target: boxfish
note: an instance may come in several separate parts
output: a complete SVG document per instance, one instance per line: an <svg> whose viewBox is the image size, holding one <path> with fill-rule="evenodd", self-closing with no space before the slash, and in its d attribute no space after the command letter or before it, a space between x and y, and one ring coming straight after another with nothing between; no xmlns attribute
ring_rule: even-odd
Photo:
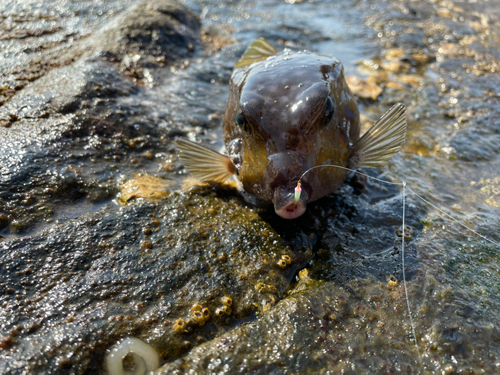
<svg viewBox="0 0 500 375"><path fill-rule="evenodd" d="M404 142L406 130L405 106L400 103L393 106L361 138L359 111L356 100L345 80L343 64L336 58L307 51L292 51L286 48L281 52L261 37L251 44L237 63L230 79L230 91L223 123L223 133L226 153L222 154L195 142L180 138L176 142L180 160L189 172L199 181L218 184L234 177L246 192L262 200L273 203L276 214L286 219L295 219L306 211L307 204L333 192L341 186L352 168L379 168L385 165L400 148ZM331 168L332 164L341 168Z"/></svg>

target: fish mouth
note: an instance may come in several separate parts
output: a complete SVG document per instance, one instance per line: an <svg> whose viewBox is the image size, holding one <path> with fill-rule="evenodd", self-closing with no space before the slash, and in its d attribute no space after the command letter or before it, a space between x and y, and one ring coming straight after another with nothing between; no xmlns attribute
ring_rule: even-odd
<svg viewBox="0 0 500 375"><path fill-rule="evenodd" d="M299 200L296 204L292 198L292 201L287 205L280 208L277 208L275 205L275 210L276 214L285 219L294 219L301 216L306 210L306 204L301 200Z"/></svg>
<svg viewBox="0 0 500 375"><path fill-rule="evenodd" d="M272 202L273 202L276 214L281 217L285 219L294 219L299 217L305 213L307 204L308 194L304 189L299 200L295 201L293 189L289 189L281 187L277 187L274 191L273 198Z"/></svg>

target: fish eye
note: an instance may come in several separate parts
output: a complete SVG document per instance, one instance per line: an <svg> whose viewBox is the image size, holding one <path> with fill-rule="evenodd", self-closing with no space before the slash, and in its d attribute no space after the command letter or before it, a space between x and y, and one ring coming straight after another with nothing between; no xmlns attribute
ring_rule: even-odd
<svg viewBox="0 0 500 375"><path fill-rule="evenodd" d="M335 111L334 106L331 97L328 97L325 104L325 118L328 123L332 118Z"/></svg>
<svg viewBox="0 0 500 375"><path fill-rule="evenodd" d="M239 113L236 118L237 125L245 132L249 130L248 124L243 114L241 113Z"/></svg>
<svg viewBox="0 0 500 375"><path fill-rule="evenodd" d="M242 114L238 114L236 118L236 120L237 124L241 127L243 127L245 123L245 120Z"/></svg>

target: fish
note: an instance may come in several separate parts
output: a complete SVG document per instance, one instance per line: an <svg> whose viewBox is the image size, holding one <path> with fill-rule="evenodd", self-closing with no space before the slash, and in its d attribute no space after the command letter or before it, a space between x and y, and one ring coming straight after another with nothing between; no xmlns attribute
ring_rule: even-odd
<svg viewBox="0 0 500 375"><path fill-rule="evenodd" d="M304 214L308 203L315 201L337 190L348 177L350 168L381 168L399 151L405 139L407 126L404 105L398 102L384 114L364 135L360 137L360 117L356 99L346 83L343 65L337 58L304 50L295 52L285 48L281 53L265 39L259 38L250 45L236 64L229 83L229 96L223 122L223 133L226 153L222 154L198 143L181 138L176 141L179 158L188 171L201 182L220 184L234 177L246 192L260 199L274 204L275 213L285 219L294 219ZM340 168L328 168L333 165Z"/></svg>

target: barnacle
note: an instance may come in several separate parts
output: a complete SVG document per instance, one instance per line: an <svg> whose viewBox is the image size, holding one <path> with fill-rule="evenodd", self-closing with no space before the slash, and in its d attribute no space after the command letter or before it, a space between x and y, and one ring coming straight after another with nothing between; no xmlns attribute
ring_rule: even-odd
<svg viewBox="0 0 500 375"><path fill-rule="evenodd" d="M265 312L267 311L276 304L277 300L276 299L273 295L268 295L268 297L264 300L262 302L263 307L262 311Z"/></svg>
<svg viewBox="0 0 500 375"><path fill-rule="evenodd" d="M200 326L203 326L210 318L210 312L208 308L203 308L203 306L198 303L196 303L191 307L190 312L193 318L189 320ZM223 304L224 302L224 298L228 298L231 303L231 299L228 297L223 297Z"/></svg>
<svg viewBox="0 0 500 375"><path fill-rule="evenodd" d="M232 300L229 296L225 296L221 298L221 300L222 304L229 307L232 306Z"/></svg>
<svg viewBox="0 0 500 375"><path fill-rule="evenodd" d="M224 315L224 311L222 307L221 309L220 307L215 310L215 315L218 317L222 317Z"/></svg>
<svg viewBox="0 0 500 375"><path fill-rule="evenodd" d="M302 269L304 270L299 271L299 279L304 282L307 282L311 280L309 276L308 271L307 269Z"/></svg>
<svg viewBox="0 0 500 375"><path fill-rule="evenodd" d="M409 241L413 239L412 238L413 228L409 226L405 225L404 230L404 239L405 241ZM396 235L401 238L403 236L403 232L401 229L397 229L399 230L396 230Z"/></svg>
<svg viewBox="0 0 500 375"><path fill-rule="evenodd" d="M260 282L256 284L255 289L261 293L264 293L260 291L265 287L265 284L262 282Z"/></svg>
<svg viewBox="0 0 500 375"><path fill-rule="evenodd" d="M281 260L280 258L277 263L278 267L282 268L283 269L290 265L292 262L292 260L290 256L285 254L281 256Z"/></svg>
<svg viewBox="0 0 500 375"><path fill-rule="evenodd" d="M271 285L264 284L263 282L259 282L255 287L258 292L262 294L266 293L270 293L277 294L277 290L275 286Z"/></svg>
<svg viewBox="0 0 500 375"><path fill-rule="evenodd" d="M232 309L228 306L227 305L223 305L223 306L217 308L215 312L215 314L217 317L221 317L225 315L229 315L232 313Z"/></svg>
<svg viewBox="0 0 500 375"><path fill-rule="evenodd" d="M202 306L199 304L197 303L195 304L191 307L190 312L193 313L195 311L200 311L202 310Z"/></svg>
<svg viewBox="0 0 500 375"><path fill-rule="evenodd" d="M182 333L186 332L186 322L181 318L180 318L174 323L173 328L176 333Z"/></svg>
<svg viewBox="0 0 500 375"><path fill-rule="evenodd" d="M205 322L209 320L210 318L210 312L208 308L203 308L201 312Z"/></svg>
<svg viewBox="0 0 500 375"><path fill-rule="evenodd" d="M152 249L153 247L152 242L148 240L146 240L142 242L141 247L144 249Z"/></svg>
<svg viewBox="0 0 500 375"><path fill-rule="evenodd" d="M290 265L292 262L292 260L290 256L285 254L286 255L282 255L281 258L281 259L285 261L287 265Z"/></svg>
<svg viewBox="0 0 500 375"><path fill-rule="evenodd" d="M192 311L191 313L194 319L199 326L203 326L205 323L205 319L201 311L195 310L197 311Z"/></svg>
<svg viewBox="0 0 500 375"><path fill-rule="evenodd" d="M388 285L391 286L396 286L398 285L398 281L394 276L390 276L388 279Z"/></svg>
<svg viewBox="0 0 500 375"><path fill-rule="evenodd" d="M279 261L278 259L277 265L281 268L283 269L287 267L287 264L285 260L284 259L280 259Z"/></svg>

